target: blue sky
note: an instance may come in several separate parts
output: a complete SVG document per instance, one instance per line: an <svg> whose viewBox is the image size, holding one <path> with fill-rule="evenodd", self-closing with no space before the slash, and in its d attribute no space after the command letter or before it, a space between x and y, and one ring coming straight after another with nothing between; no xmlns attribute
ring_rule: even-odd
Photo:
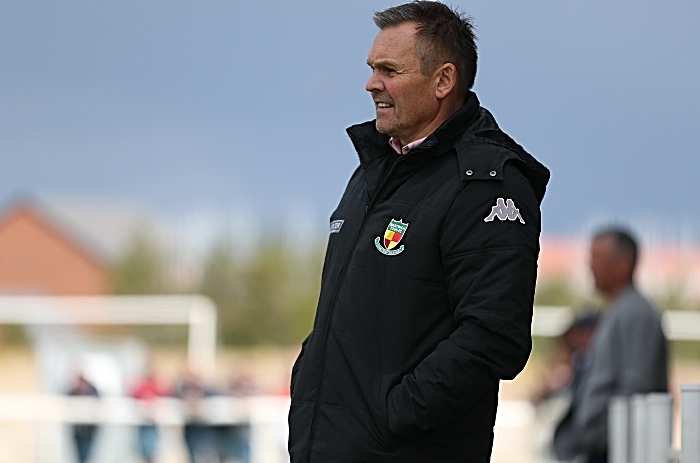
<svg viewBox="0 0 700 463"><path fill-rule="evenodd" d="M244 205L269 221L300 208L322 225L332 212L357 161L344 127L373 118L373 105L363 86L370 73L365 58L376 33L371 12L397 3L384 1L283 0L39 2L4 0L0 6L0 200L31 191L136 200L166 215L204 209L230 211ZM506 131L552 170L552 180L542 208L544 233L575 233L594 221L650 221L670 227L696 222L694 207L700 163L696 138L700 119L700 26L700 3L690 1L517 0L451 3L474 17L479 39L480 63L474 91Z"/></svg>

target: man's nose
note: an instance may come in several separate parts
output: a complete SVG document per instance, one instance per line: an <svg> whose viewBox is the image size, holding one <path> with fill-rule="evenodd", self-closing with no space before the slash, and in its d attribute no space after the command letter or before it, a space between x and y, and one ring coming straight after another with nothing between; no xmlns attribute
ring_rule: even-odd
<svg viewBox="0 0 700 463"><path fill-rule="evenodd" d="M384 91L384 86L380 78L378 77L376 72L373 72L369 78L366 84L366 90L371 93L374 92L379 92Z"/></svg>

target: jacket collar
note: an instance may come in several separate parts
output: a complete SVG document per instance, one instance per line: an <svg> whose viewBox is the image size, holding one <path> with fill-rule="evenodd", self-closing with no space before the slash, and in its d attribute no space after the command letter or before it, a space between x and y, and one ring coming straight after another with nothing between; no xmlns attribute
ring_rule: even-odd
<svg viewBox="0 0 700 463"><path fill-rule="evenodd" d="M437 148L430 153L436 156L444 153L445 151L453 146L455 140L464 134L478 116L480 104L476 94L470 91L466 97L465 104L430 135L425 140L420 146L413 150L415 152L431 150Z"/></svg>
<svg viewBox="0 0 700 463"><path fill-rule="evenodd" d="M479 113L479 101L476 95L470 91L463 106L431 134L425 140L420 146L410 151L407 156L420 152L424 152L436 147L450 147L453 141L463 134ZM377 164L376 158L386 156L387 148L391 149L389 145L389 137L376 131L376 119L364 123L351 126L346 130L358 154L362 166L366 170ZM432 153L436 155L445 151L444 149L438 149Z"/></svg>
<svg viewBox="0 0 700 463"><path fill-rule="evenodd" d="M500 129L497 123L489 111L481 107L477 95L470 91L463 106L437 129L418 147L409 152L405 157L414 157L420 153L424 153L430 156L439 156L452 148L456 150L462 181L480 180L502 180L505 163L512 160L516 161L524 175L529 179L539 201L543 198L550 175L549 170ZM349 127L347 132L355 147L366 175L373 178L365 180L378 180L378 168L388 155L395 153L388 143L389 137L376 131L376 119ZM470 149L466 146L473 143L490 144L493 150Z"/></svg>

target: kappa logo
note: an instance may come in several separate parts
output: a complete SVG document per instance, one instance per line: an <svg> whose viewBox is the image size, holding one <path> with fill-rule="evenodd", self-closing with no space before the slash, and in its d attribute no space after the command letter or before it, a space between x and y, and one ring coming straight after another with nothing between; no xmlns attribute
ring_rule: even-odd
<svg viewBox="0 0 700 463"><path fill-rule="evenodd" d="M507 220L512 221L519 220L521 224L525 224L525 222L520 214L519 210L515 205L512 199L497 198L496 205L492 207L491 213L483 220L486 222L492 222L496 217L501 221Z"/></svg>
<svg viewBox="0 0 700 463"><path fill-rule="evenodd" d="M384 233L383 246L381 237L377 236L375 240L375 246L380 252L386 255L392 256L400 254L404 249L404 244L397 248L396 248L403 237L409 224L407 223L403 223L401 219L397 220L392 218Z"/></svg>

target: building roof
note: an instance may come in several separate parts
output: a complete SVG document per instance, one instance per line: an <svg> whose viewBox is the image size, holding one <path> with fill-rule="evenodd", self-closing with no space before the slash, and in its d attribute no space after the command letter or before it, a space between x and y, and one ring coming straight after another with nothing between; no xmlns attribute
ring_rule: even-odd
<svg viewBox="0 0 700 463"><path fill-rule="evenodd" d="M0 222L14 211L21 207L28 208L76 245L103 263L112 263L124 255L132 241L135 233L142 231L150 231L154 229L153 221L144 208L131 203L109 200L69 197L44 194L34 194L15 197L8 201L0 210Z"/></svg>

